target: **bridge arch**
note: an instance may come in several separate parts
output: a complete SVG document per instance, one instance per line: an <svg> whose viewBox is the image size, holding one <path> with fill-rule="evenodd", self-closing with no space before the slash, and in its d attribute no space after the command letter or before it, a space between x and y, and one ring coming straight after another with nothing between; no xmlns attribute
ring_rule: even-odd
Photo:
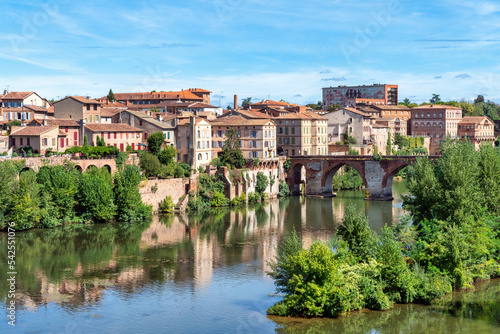
<svg viewBox="0 0 500 334"><path fill-rule="evenodd" d="M367 187L367 182L364 173L364 166L362 166L358 163L354 163L347 161L342 162L336 162L328 164L329 165L325 167L324 172L325 177L322 185L323 187L323 192L325 197L329 197L333 196L333 178L340 168L347 166L352 168L357 171L357 172L361 177L363 181L365 187Z"/></svg>
<svg viewBox="0 0 500 334"><path fill-rule="evenodd" d="M291 166L290 170L292 173L290 188L292 195L300 195L301 193L301 185L304 184L304 191L306 188L306 184L307 180L306 169L305 165L301 163L296 163Z"/></svg>

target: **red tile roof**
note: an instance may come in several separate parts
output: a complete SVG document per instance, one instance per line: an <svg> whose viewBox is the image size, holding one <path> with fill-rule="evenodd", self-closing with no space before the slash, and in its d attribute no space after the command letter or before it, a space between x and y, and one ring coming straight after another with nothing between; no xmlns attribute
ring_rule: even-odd
<svg viewBox="0 0 500 334"><path fill-rule="evenodd" d="M238 113L247 118L256 118L269 119L273 117L271 116L261 112L248 109L249 110L242 109L238 109L237 112Z"/></svg>
<svg viewBox="0 0 500 334"><path fill-rule="evenodd" d="M232 115L230 116L222 117L215 120L210 121L211 126L224 126L229 125L236 126L234 125L247 126L253 126L255 125L262 126L270 122L272 122L274 126L275 124L272 120L268 119L248 119L241 116L236 115Z"/></svg>
<svg viewBox="0 0 500 334"><path fill-rule="evenodd" d="M202 101L203 99L192 92L188 90L183 90L175 92L148 92L126 93L116 93L114 94L117 101L143 100L159 99L159 100L163 99L172 100L180 99L189 100L198 100ZM107 97L105 97L98 99L102 101L107 99Z"/></svg>
<svg viewBox="0 0 500 334"><path fill-rule="evenodd" d="M211 93L211 91L199 88L189 88L188 90L192 92L196 92Z"/></svg>
<svg viewBox="0 0 500 334"><path fill-rule="evenodd" d="M142 132L142 130L140 129L134 128L126 124L120 124L114 123L110 124L90 123L85 126L85 127L91 131L94 132Z"/></svg>
<svg viewBox="0 0 500 334"><path fill-rule="evenodd" d="M76 121L68 119L47 119L45 120L48 126L54 126L52 125L61 126L65 126L78 127L80 126ZM42 125L44 120L36 119L33 120L26 125L30 126L37 126Z"/></svg>
<svg viewBox="0 0 500 334"><path fill-rule="evenodd" d="M59 126L53 125L49 125L51 126L26 126L21 128L10 134L10 136L38 136L43 134L58 127Z"/></svg>
<svg viewBox="0 0 500 334"><path fill-rule="evenodd" d="M492 124L495 124L486 116L470 116L468 117L463 117L461 121L458 123L467 123L471 124L472 123L474 124L483 123L486 121Z"/></svg>
<svg viewBox="0 0 500 334"><path fill-rule="evenodd" d="M101 117L112 117L119 113L120 112L125 110L127 109L114 107L108 107L106 104L106 107L101 107Z"/></svg>
<svg viewBox="0 0 500 334"><path fill-rule="evenodd" d="M1 98L4 100L12 99L13 100L25 99L26 98L35 92L31 91L29 92L9 92L4 96Z"/></svg>

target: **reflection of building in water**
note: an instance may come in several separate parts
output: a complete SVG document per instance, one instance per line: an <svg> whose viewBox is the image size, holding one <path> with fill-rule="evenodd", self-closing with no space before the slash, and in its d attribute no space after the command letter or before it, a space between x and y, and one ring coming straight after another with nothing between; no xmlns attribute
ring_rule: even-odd
<svg viewBox="0 0 500 334"><path fill-rule="evenodd" d="M141 240L141 248L157 247L162 245L175 244L181 242L186 238L186 234L189 232L189 228L182 215L173 215L165 216L165 219L170 223L168 227L160 221L160 217L154 214L152 224L142 233Z"/></svg>
<svg viewBox="0 0 500 334"><path fill-rule="evenodd" d="M214 263L214 238L209 237L203 238L195 238L193 243L194 249L194 285L195 289L197 288L202 289L208 285L209 285L212 278Z"/></svg>

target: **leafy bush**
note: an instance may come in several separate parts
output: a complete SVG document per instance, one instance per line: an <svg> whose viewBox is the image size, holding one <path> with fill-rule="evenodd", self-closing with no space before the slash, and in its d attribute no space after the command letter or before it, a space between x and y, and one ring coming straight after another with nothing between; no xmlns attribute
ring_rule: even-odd
<svg viewBox="0 0 500 334"><path fill-rule="evenodd" d="M145 153L140 156L140 160L139 164L143 172L146 177L154 177L158 175L160 173L161 165L159 161L158 157L150 153Z"/></svg>
<svg viewBox="0 0 500 334"><path fill-rule="evenodd" d="M116 212L116 207L114 202L113 181L108 171L104 168L100 169L96 168L91 168L80 176L79 190L77 196L78 205L77 210L80 216L85 220L100 222L112 220Z"/></svg>
<svg viewBox="0 0 500 334"><path fill-rule="evenodd" d="M123 170L116 172L114 176L114 202L116 206L116 220L127 222L132 221L140 221L150 217L152 209L151 206L145 205L142 201L138 186L141 180L141 175L139 167L132 165L126 165Z"/></svg>
<svg viewBox="0 0 500 334"><path fill-rule="evenodd" d="M284 181L280 180L279 185L279 190L278 197L286 197L291 195L290 189L288 185Z"/></svg>
<svg viewBox="0 0 500 334"><path fill-rule="evenodd" d="M162 202L160 202L158 212L163 213L168 213L172 212L175 206L171 196L169 195L168 194Z"/></svg>
<svg viewBox="0 0 500 334"><path fill-rule="evenodd" d="M288 172L290 170L291 166L291 160L288 158L284 161L283 166L286 172Z"/></svg>
<svg viewBox="0 0 500 334"><path fill-rule="evenodd" d="M256 184L255 189L258 194L263 194L267 188L269 184L269 180L262 172L258 172L256 178Z"/></svg>
<svg viewBox="0 0 500 334"><path fill-rule="evenodd" d="M151 134L150 134L147 139L148 147L148 151L152 154L156 156L160 155L161 148L165 140L165 134L162 132L155 132Z"/></svg>
<svg viewBox="0 0 500 334"><path fill-rule="evenodd" d="M118 152L117 156L115 159L116 166L119 170L120 169L124 166L123 165L128 158L128 154L124 152Z"/></svg>
<svg viewBox="0 0 500 334"><path fill-rule="evenodd" d="M226 198L223 193L219 192L220 191L215 191L213 194L212 198L210 201L211 206L214 207L228 206L230 203L229 199Z"/></svg>
<svg viewBox="0 0 500 334"><path fill-rule="evenodd" d="M161 150L158 156L159 162L165 165L175 163L175 158L177 154L177 151L175 147L171 146L167 146Z"/></svg>

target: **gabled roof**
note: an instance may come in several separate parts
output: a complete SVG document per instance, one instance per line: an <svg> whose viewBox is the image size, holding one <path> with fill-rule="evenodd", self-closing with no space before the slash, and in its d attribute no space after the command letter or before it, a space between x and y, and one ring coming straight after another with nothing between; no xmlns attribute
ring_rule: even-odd
<svg viewBox="0 0 500 334"><path fill-rule="evenodd" d="M72 99L83 104L100 104L102 103L96 100L92 100L82 96L68 96L58 101L54 102L54 104L56 104L60 102L68 99Z"/></svg>
<svg viewBox="0 0 500 334"><path fill-rule="evenodd" d="M263 126L269 123L275 124L272 120L268 119L248 119L238 115L232 115L210 121L211 126L225 126L229 125L234 126L238 125L241 126Z"/></svg>
<svg viewBox="0 0 500 334"><path fill-rule="evenodd" d="M38 136L43 134L54 129L58 128L58 126L54 125L49 125L47 126L26 126L19 129L10 134L10 136Z"/></svg>
<svg viewBox="0 0 500 334"><path fill-rule="evenodd" d="M46 119L46 124L49 126L66 126L77 127L81 126L74 120L66 119ZM33 120L26 125L30 126L42 126L43 124L43 120L35 119Z"/></svg>
<svg viewBox="0 0 500 334"><path fill-rule="evenodd" d="M142 130L140 129L134 128L126 124L119 124L115 123L109 124L94 123L90 123L85 126L85 128L86 128L93 132L142 132Z"/></svg>
<svg viewBox="0 0 500 334"><path fill-rule="evenodd" d="M249 109L238 109L236 112L242 116L246 118L261 119L269 119L273 118L273 117L262 112Z"/></svg>
<svg viewBox="0 0 500 334"><path fill-rule="evenodd" d="M166 92L148 92L126 93L114 93L116 101L142 100L160 99L174 100L178 99L193 100L204 100L195 94L191 91L187 90L180 90L182 91ZM98 100L106 100L108 97L103 97Z"/></svg>
<svg viewBox="0 0 500 334"><path fill-rule="evenodd" d="M491 124L495 124L486 116L471 116L467 117L463 117L461 121L458 123L470 123L477 124L486 122Z"/></svg>
<svg viewBox="0 0 500 334"><path fill-rule="evenodd" d="M406 111L410 111L411 109L406 106L402 105L371 105L371 107L380 111L381 110L397 110Z"/></svg>
<svg viewBox="0 0 500 334"><path fill-rule="evenodd" d="M255 107L260 108L258 107L271 106L277 106L282 108L289 107L295 107L300 105L281 101L267 100L262 100L262 101L250 104L249 106L252 108Z"/></svg>
<svg viewBox="0 0 500 334"><path fill-rule="evenodd" d="M32 94L34 94L39 95L32 91L28 91L30 92L9 92L1 98L3 99L1 100L15 100L24 99L26 98Z"/></svg>
<svg viewBox="0 0 500 334"><path fill-rule="evenodd" d="M48 108L40 106L28 105L24 105L24 108L27 109L31 110L35 112L47 112L48 110Z"/></svg>
<svg viewBox="0 0 500 334"><path fill-rule="evenodd" d="M119 113L120 112L126 110L123 108L113 107L109 107L105 106L107 107L101 107L101 117L112 117Z"/></svg>
<svg viewBox="0 0 500 334"><path fill-rule="evenodd" d="M340 109L328 112L327 114L336 113L340 112L343 110L351 112L355 114L363 116L368 118L372 116L371 114L365 113L357 109L348 107L345 107Z"/></svg>
<svg viewBox="0 0 500 334"><path fill-rule="evenodd" d="M128 110L130 109L122 111L123 112L129 113L139 118L144 121L148 122L154 125L163 129L173 129L173 127L169 124L164 123L159 121L155 119L151 116L140 111Z"/></svg>

